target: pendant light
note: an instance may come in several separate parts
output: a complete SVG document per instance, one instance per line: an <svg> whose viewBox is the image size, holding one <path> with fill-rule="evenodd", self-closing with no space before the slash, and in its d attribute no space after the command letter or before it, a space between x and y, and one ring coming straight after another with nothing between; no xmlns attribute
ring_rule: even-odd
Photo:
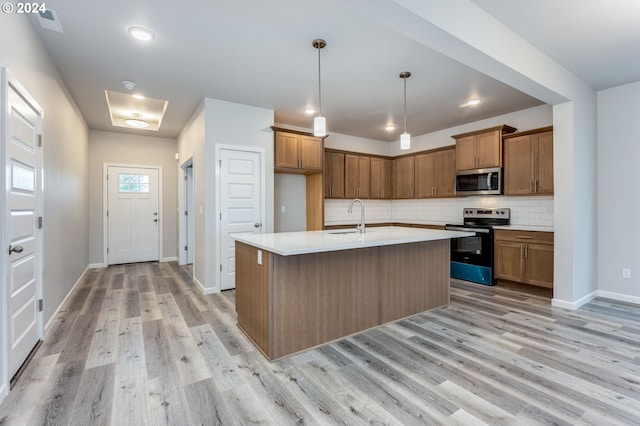
<svg viewBox="0 0 640 426"><path fill-rule="evenodd" d="M319 104L318 115L314 119L313 134L317 137L326 137L326 118L322 116L321 79L321 64L320 53L321 49L327 46L325 40L321 39L317 39L312 42L313 47L318 50L318 80Z"/></svg>
<svg viewBox="0 0 640 426"><path fill-rule="evenodd" d="M410 149L410 135L407 131L406 120L406 79L410 77L411 73L407 71L399 73L399 77L403 79L404 83L404 130L400 138L400 148L403 150Z"/></svg>

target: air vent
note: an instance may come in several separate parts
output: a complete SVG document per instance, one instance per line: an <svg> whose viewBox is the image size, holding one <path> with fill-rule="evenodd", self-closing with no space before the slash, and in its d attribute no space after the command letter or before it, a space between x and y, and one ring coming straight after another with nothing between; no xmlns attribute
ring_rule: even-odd
<svg viewBox="0 0 640 426"><path fill-rule="evenodd" d="M63 33L63 31L56 11L52 9L47 9L43 12L39 12L37 18L42 28L48 30Z"/></svg>

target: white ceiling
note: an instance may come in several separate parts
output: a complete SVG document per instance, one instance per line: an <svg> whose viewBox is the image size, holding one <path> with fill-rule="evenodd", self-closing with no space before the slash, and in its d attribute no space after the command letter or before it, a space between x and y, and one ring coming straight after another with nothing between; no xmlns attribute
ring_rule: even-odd
<svg viewBox="0 0 640 426"><path fill-rule="evenodd" d="M159 133L133 130L127 132L175 138L204 97L208 97L272 109L277 123L309 128L313 120L302 111L317 102L317 52L312 46L313 39L324 38L328 45L322 52L323 114L327 117L328 131L381 140L397 140L402 129L389 133L383 129L389 121L402 126L403 88L399 73L410 70L413 76L407 80L408 132L418 135L538 105L542 102L461 64L360 15L346 0L280 0L276 1L250 0L219 1L113 0L100 2L81 0L48 0L46 6L57 11L64 34L41 29L36 19L32 21L91 129L121 131L111 125L104 90L123 92L122 80L132 80L143 95L170 101ZM640 0L471 0L597 89L640 80ZM129 37L127 27L134 25L145 26L157 34L153 42L143 43ZM471 96L485 100L478 108L459 108Z"/></svg>

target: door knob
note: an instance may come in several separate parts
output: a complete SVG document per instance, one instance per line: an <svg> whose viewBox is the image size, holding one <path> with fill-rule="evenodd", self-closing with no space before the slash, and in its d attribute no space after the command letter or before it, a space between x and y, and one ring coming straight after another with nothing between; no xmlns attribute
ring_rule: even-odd
<svg viewBox="0 0 640 426"><path fill-rule="evenodd" d="M157 218L153 220L155 221L153 222L156 222L157 224L158 220Z"/></svg>
<svg viewBox="0 0 640 426"><path fill-rule="evenodd" d="M19 253L23 252L23 248L22 246L18 246L12 247L10 244L9 249L9 254L10 256L13 252L18 253Z"/></svg>
<svg viewBox="0 0 640 426"><path fill-rule="evenodd" d="M254 226L256 228L258 228L262 226L261 223L255 223Z"/></svg>

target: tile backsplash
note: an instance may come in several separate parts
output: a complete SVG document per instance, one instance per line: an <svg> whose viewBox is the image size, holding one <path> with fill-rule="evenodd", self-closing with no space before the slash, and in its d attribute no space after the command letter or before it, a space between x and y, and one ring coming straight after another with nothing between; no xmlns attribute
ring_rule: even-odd
<svg viewBox="0 0 640 426"><path fill-rule="evenodd" d="M364 200L365 204L366 219L368 223L403 221L429 222L438 224L453 223L462 223L462 212L465 207L484 207L491 208L498 207L511 209L511 224L516 225L546 226L553 227L554 205L553 196L518 197L500 196L476 196L472 197L444 199L388 200ZM352 214L347 213L350 200L325 199L325 225L355 223L359 220L359 206L355 206Z"/></svg>

